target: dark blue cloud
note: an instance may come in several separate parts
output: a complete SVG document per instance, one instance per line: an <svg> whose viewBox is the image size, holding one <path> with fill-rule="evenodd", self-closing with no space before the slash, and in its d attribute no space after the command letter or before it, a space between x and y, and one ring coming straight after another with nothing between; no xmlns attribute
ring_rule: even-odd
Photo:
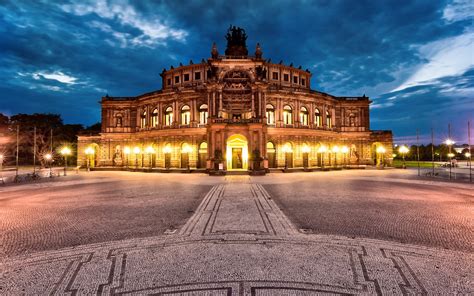
<svg viewBox="0 0 474 296"><path fill-rule="evenodd" d="M403 141L415 134L415 129L419 128L424 138L433 126L441 134L450 121L456 128L452 129L460 141L466 138L464 124L469 119L473 120L474 106L473 102L474 92L471 55L463 69L453 61L453 69L445 73L441 70L434 76L426 73L437 72L438 61L451 59L450 52L462 52L449 41L458 40L458 46L472 46L472 4L468 1L396 1L210 1L133 1L74 1L59 2L37 1L3 1L0 5L0 74L1 84L0 112L57 112L62 114L66 122L90 124L100 120L99 98L106 93L116 96L131 96L161 88L160 72L164 68L209 57L212 42L217 42L220 53L225 49L225 32L230 23L244 27L248 34L249 51L253 52L256 42L262 43L265 57L310 69L313 74L312 88L338 95L369 95L373 100L372 129L392 129L398 140Z"/></svg>

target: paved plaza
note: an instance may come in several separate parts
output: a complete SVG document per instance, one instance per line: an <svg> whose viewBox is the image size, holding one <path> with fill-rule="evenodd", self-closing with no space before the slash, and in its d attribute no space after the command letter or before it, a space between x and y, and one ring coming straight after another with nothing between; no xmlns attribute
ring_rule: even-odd
<svg viewBox="0 0 474 296"><path fill-rule="evenodd" d="M276 174L261 177L239 176L211 177L201 174L156 174L121 172L94 172L57 178L49 182L0 187L0 294L11 295L56 294L87 295L91 294L216 295L304 295L355 294L377 295L388 294L473 294L473 184L441 182L419 179L410 170L355 170L348 171Z"/></svg>

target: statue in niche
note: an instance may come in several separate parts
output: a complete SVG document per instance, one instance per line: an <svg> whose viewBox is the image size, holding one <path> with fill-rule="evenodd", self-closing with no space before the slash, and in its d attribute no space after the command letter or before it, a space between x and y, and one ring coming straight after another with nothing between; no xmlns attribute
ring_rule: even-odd
<svg viewBox="0 0 474 296"><path fill-rule="evenodd" d="M353 144L352 146L351 144L350 153L350 163L357 163L359 160L359 156L357 152L356 146Z"/></svg>
<svg viewBox="0 0 474 296"><path fill-rule="evenodd" d="M117 145L114 152L113 161L113 165L116 166L122 166L122 159L121 146L119 145Z"/></svg>
<svg viewBox="0 0 474 296"><path fill-rule="evenodd" d="M227 47L224 53L229 56L248 56L248 50L246 44L247 36L244 29L231 25L228 30L226 37L227 43Z"/></svg>

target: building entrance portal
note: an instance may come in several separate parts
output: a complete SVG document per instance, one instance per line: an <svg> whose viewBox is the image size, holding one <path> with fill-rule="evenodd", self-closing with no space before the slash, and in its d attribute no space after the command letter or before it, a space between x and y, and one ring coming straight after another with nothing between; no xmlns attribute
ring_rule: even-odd
<svg viewBox="0 0 474 296"><path fill-rule="evenodd" d="M226 158L227 170L248 170L248 147L247 140L244 136L240 135L234 135L229 137L227 141L226 154Z"/></svg>

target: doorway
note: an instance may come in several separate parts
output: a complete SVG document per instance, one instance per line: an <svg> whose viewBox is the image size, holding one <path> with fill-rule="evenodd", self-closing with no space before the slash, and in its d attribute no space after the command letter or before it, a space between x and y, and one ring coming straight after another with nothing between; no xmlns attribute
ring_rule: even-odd
<svg viewBox="0 0 474 296"><path fill-rule="evenodd" d="M248 145L247 140L243 135L236 134L229 137L227 141L226 154L226 158L227 170L248 170Z"/></svg>

